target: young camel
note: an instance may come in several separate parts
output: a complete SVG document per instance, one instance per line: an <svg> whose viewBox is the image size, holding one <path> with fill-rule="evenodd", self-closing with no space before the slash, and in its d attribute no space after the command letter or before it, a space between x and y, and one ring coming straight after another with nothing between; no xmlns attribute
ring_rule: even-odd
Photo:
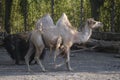
<svg viewBox="0 0 120 80"><path fill-rule="evenodd" d="M30 47L26 56L25 55L25 60L28 67L28 71L32 71L31 70L29 66L29 59L32 53L33 49L33 44L35 47L36 51L35 55L35 59L40 66L41 66L43 72L44 70L45 72L45 69L42 64L40 60L39 59L39 58L42 54L43 49L46 47L52 49L54 49L55 54L57 54L59 51L60 44L62 43L62 39L57 28L54 24L52 19L49 14L46 15L42 17L42 18L37 21L35 30L31 33L30 43Z"/></svg>
<svg viewBox="0 0 120 80"><path fill-rule="evenodd" d="M75 43L80 43L78 44L82 43L85 43L90 37L92 33L92 29L100 27L104 26L103 25L101 22L97 21L96 21L93 19L91 18L86 20L88 21L85 22L85 26L83 27L82 28L81 32L79 32L73 28L68 19L65 13L63 13L63 14L59 20L57 21L56 26L58 27L61 37L62 35L63 45L62 43L63 47L63 50L62 55L64 55L66 66L68 70L72 70L71 66L70 65L70 50L71 46ZM62 64L58 65L55 66L58 67L64 64L63 62ZM61 54L58 54L55 56L59 55Z"/></svg>

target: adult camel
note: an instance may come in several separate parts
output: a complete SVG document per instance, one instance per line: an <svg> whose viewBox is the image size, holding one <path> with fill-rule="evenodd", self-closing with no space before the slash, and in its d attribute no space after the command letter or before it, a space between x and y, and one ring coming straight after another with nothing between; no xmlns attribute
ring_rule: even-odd
<svg viewBox="0 0 120 80"><path fill-rule="evenodd" d="M63 52L60 54L64 55L65 61L67 68L67 69L71 71L72 69L70 65L70 50L71 46L75 43L80 43L78 44L83 43L87 42L87 41L90 37L92 33L92 29L102 27L103 25L101 22L97 21L93 20L95 19L90 18L86 20L85 24L82 28L80 32L73 28L67 17L65 13L64 12L58 21L57 20L56 27L58 27L59 32L62 37L63 42L62 40ZM59 65L55 66L57 67L61 65ZM56 56L59 55L58 53ZM62 65L63 64L65 63L60 64Z"/></svg>
<svg viewBox="0 0 120 80"><path fill-rule="evenodd" d="M103 24L102 23L91 18L86 20L85 25L82 29L81 32L78 31L74 29L73 28L68 19L65 13L63 13L63 14L59 20L57 21L56 26L55 26L51 20L51 18L49 15L44 16L44 17L37 21L36 26L36 28L35 32L32 33L33 38L30 39L35 46L36 49L42 49L46 46L50 48L51 48L55 49L55 53L54 62L55 60L57 55L59 55L59 48L61 48L60 44L61 46L62 44L62 53L65 59L65 62L68 70L72 70L71 66L70 65L70 50L71 46L75 43L83 43L87 41L90 37L92 33L92 29L97 28L103 26ZM43 72L44 71L46 70L43 68L43 65L41 65L41 61L39 59L40 54L41 56L41 51L43 50L38 50L36 53L35 58L38 63L39 63L42 68ZM26 63L30 62L29 61L28 58L25 57ZM29 68L29 64L27 64L28 66L28 70L30 70ZM30 51L28 51L28 54L30 54ZM50 20L48 20L49 18ZM48 26L47 24L48 22Z"/></svg>

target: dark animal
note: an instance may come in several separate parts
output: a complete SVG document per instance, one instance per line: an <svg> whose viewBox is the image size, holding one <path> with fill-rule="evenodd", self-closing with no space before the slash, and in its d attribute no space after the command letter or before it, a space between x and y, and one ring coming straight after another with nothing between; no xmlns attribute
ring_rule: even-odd
<svg viewBox="0 0 120 80"><path fill-rule="evenodd" d="M28 50L29 46L29 41L24 40L26 39L20 38L22 37L18 34L14 34L12 35L8 35L4 38L3 43L4 41L4 46L10 56L14 61L15 59L15 64L20 64L20 61L24 61L24 58ZM35 48L30 58L30 62L29 60L30 63L33 61L35 53ZM42 51L45 53L45 50ZM44 57L44 55L40 56L43 57Z"/></svg>

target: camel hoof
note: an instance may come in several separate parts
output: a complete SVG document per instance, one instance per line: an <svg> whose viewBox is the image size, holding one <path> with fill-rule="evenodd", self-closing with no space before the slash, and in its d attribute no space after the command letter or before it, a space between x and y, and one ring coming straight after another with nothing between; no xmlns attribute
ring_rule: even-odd
<svg viewBox="0 0 120 80"><path fill-rule="evenodd" d="M54 69L57 69L59 67L56 65L54 65Z"/></svg>
<svg viewBox="0 0 120 80"><path fill-rule="evenodd" d="M49 70L44 69L41 71L46 72Z"/></svg>
<svg viewBox="0 0 120 80"><path fill-rule="evenodd" d="M68 71L75 71L71 68L69 68Z"/></svg>
<svg viewBox="0 0 120 80"><path fill-rule="evenodd" d="M61 66L60 64L58 65L54 65L54 69L56 69Z"/></svg>

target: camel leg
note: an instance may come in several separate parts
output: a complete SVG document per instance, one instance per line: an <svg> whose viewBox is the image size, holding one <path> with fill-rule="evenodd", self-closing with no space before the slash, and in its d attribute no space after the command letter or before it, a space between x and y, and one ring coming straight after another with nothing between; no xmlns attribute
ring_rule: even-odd
<svg viewBox="0 0 120 80"><path fill-rule="evenodd" d="M58 53L54 54L54 61L55 69L59 67L60 67L66 63L64 61L57 65L56 64L55 62L57 57L61 54L61 51L58 51Z"/></svg>
<svg viewBox="0 0 120 80"><path fill-rule="evenodd" d="M63 62L57 65L55 65L55 68L57 68L65 64L66 62L66 66L69 71L72 71L72 69L70 65L70 50L68 49L66 49L64 55L65 53L65 62Z"/></svg>
<svg viewBox="0 0 120 80"><path fill-rule="evenodd" d="M57 42L54 54L54 63L56 66L55 60L56 62L56 57L60 54L60 50L59 49L62 42L62 39L60 35L57 40Z"/></svg>
<svg viewBox="0 0 120 80"><path fill-rule="evenodd" d="M62 41L62 37L60 35L57 40L55 49L54 56L54 62L56 58L60 53L59 49L61 45Z"/></svg>
<svg viewBox="0 0 120 80"><path fill-rule="evenodd" d="M58 56L58 52L59 51L55 50L54 55L54 67L57 68L56 61L56 57Z"/></svg>
<svg viewBox="0 0 120 80"><path fill-rule="evenodd" d="M64 62L59 63L61 64L55 65L55 69L59 67L60 67L66 63Z"/></svg>
<svg viewBox="0 0 120 80"><path fill-rule="evenodd" d="M56 61L56 57L60 54L58 52L60 51L56 50L55 49L54 56L54 64Z"/></svg>
<svg viewBox="0 0 120 80"><path fill-rule="evenodd" d="M32 55L34 48L32 43L30 42L29 50L28 51L25 57L25 62L27 65L28 71L31 71L29 63L30 56Z"/></svg>
<svg viewBox="0 0 120 80"><path fill-rule="evenodd" d="M69 71L73 71L72 70L70 63L70 50L68 48L66 55L66 66Z"/></svg>
<svg viewBox="0 0 120 80"><path fill-rule="evenodd" d="M50 47L50 57L52 54L52 47Z"/></svg>
<svg viewBox="0 0 120 80"><path fill-rule="evenodd" d="M42 68L42 71L46 71L43 65L42 64L40 59L38 58L40 57L43 50L43 47L41 50L40 46L38 49L37 47L36 53L34 58L36 62L37 60L38 65Z"/></svg>

